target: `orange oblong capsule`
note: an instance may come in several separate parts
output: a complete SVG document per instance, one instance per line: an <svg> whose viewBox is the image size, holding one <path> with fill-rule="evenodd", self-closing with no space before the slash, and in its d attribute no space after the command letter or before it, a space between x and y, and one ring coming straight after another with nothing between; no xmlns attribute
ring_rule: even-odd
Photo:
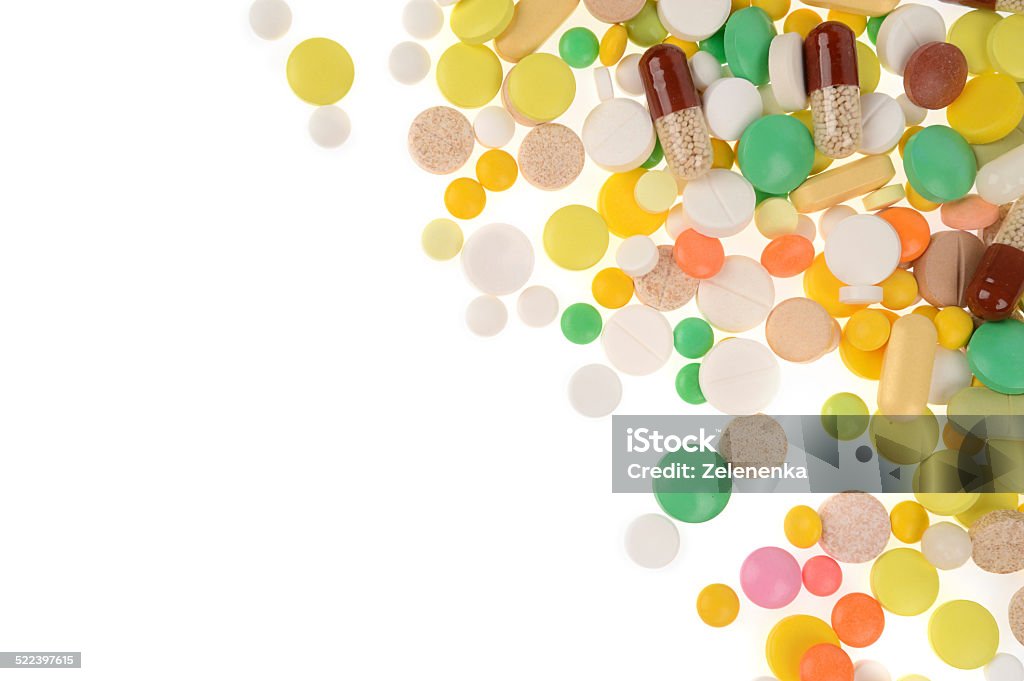
<svg viewBox="0 0 1024 681"><path fill-rule="evenodd" d="M935 324L925 316L911 314L900 318L893 324L882 367L878 391L878 402L880 413L890 417L915 417L926 413L938 338Z"/></svg>

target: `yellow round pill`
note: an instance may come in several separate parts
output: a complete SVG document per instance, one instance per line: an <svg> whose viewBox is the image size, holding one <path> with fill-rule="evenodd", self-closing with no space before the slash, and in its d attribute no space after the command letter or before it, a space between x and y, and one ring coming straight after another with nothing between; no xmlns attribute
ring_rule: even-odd
<svg viewBox="0 0 1024 681"><path fill-rule="evenodd" d="M784 18L790 10L790 0L752 0L750 5L754 7L758 7L766 12L773 21L778 21Z"/></svg>
<svg viewBox="0 0 1024 681"><path fill-rule="evenodd" d="M977 501L979 492L923 492L915 491L914 496L927 510L936 515L945 516L954 516L964 512L971 508Z"/></svg>
<svg viewBox="0 0 1024 681"><path fill-rule="evenodd" d="M791 508L785 517L784 524L784 531L788 540L793 546L803 549L812 547L819 541L822 531L822 525L820 517L815 510L807 506L802 505Z"/></svg>
<svg viewBox="0 0 1024 681"><path fill-rule="evenodd" d="M918 284L914 275L907 270L898 269L879 285L883 288L883 306L891 310L903 310L918 301Z"/></svg>
<svg viewBox="0 0 1024 681"><path fill-rule="evenodd" d="M607 250L609 242L608 227L603 217L593 209L583 205L570 205L557 210L546 223L543 234L544 248L550 259L557 265L566 269L576 271L590 268L603 258Z"/></svg>
<svg viewBox="0 0 1024 681"><path fill-rule="evenodd" d="M479 108L493 100L501 87L503 74L500 60L489 47L482 45L470 45L456 42L441 55L436 68L436 80L441 93L450 103L462 108Z"/></svg>
<svg viewBox="0 0 1024 681"><path fill-rule="evenodd" d="M473 45L481 44L491 40L503 32L511 22L514 14L514 0L461 0L452 8L450 23L452 30L462 43Z"/></svg>
<svg viewBox="0 0 1024 681"><path fill-rule="evenodd" d="M424 228L421 238L421 244L424 251L430 258L440 261L447 261L457 256L461 251L464 240L462 229L454 221L447 219L438 219L431 222Z"/></svg>
<svg viewBox="0 0 1024 681"><path fill-rule="evenodd" d="M769 239L773 239L795 232L799 219L799 214L794 206L786 199L779 197L772 197L760 202L755 211L755 223L757 228L763 236Z"/></svg>
<svg viewBox="0 0 1024 681"><path fill-rule="evenodd" d="M770 670L779 681L800 681L800 662L809 649L820 644L840 645L839 638L831 627L825 622L815 617L807 615L793 615L780 620L773 628L767 637L765 653Z"/></svg>
<svg viewBox="0 0 1024 681"><path fill-rule="evenodd" d="M678 184L674 175L666 171L652 170L639 178L634 191L634 196L637 203L643 210L653 214L663 213L671 209L678 195Z"/></svg>
<svg viewBox="0 0 1024 681"><path fill-rule="evenodd" d="M930 201L921 196L912 186L909 182L904 185L904 187L908 203L914 208L922 212L931 212L939 208L941 204Z"/></svg>
<svg viewBox="0 0 1024 681"><path fill-rule="evenodd" d="M919 542L930 525L930 519L926 510L922 505L914 501L905 501L895 505L890 514L893 535L900 541L907 544L913 544Z"/></svg>
<svg viewBox="0 0 1024 681"><path fill-rule="evenodd" d="M905 147L912 136L924 129L921 125L916 125L907 128L903 134L898 144L898 148L901 158L903 157Z"/></svg>
<svg viewBox="0 0 1024 681"><path fill-rule="evenodd" d="M822 19L820 15L812 10L808 9L797 9L788 15L785 20L783 28L783 32L787 33L792 32L798 33L804 39L817 26L822 23Z"/></svg>
<svg viewBox="0 0 1024 681"><path fill-rule="evenodd" d="M489 191L500 192L511 188L515 183L518 177L518 167L514 158L508 153L499 149L493 149L484 153L478 161L476 166L477 178L483 187Z"/></svg>
<svg viewBox="0 0 1024 681"><path fill-rule="evenodd" d="M694 42L686 41L670 35L666 37L663 42L678 47L684 51L688 59L692 57L699 49L699 45Z"/></svg>
<svg viewBox="0 0 1024 681"><path fill-rule="evenodd" d="M841 318L849 317L858 310L864 309L865 305L848 305L839 301L839 290L846 285L836 278L828 268L823 252L819 253L815 258L812 264L804 274L803 287L807 297L821 304L832 317Z"/></svg>
<svg viewBox="0 0 1024 681"><path fill-rule="evenodd" d="M864 309L853 314L845 326L844 335L853 347L864 352L870 352L882 348L887 344L891 331L891 324L888 317L878 309Z"/></svg>
<svg viewBox="0 0 1024 681"><path fill-rule="evenodd" d="M598 200L598 210L605 220L611 233L623 239L637 235L651 235L661 227L667 218L668 212L654 214L643 210L637 203L635 197L635 189L639 180L647 171L641 168L629 172L612 174L601 188Z"/></svg>
<svg viewBox="0 0 1024 681"><path fill-rule="evenodd" d="M712 627L718 628L727 626L735 621L739 611L740 605L737 595L733 589L723 584L713 584L704 588L698 596L696 608L699 616L704 623Z"/></svg>
<svg viewBox="0 0 1024 681"><path fill-rule="evenodd" d="M987 53L993 70L1007 75L1018 81L1024 80L1024 17L1016 14L1011 14L993 26L987 37Z"/></svg>
<svg viewBox="0 0 1024 681"><path fill-rule="evenodd" d="M859 82L862 93L870 93L875 92L879 84L881 76L881 67L880 62L874 51L867 45L860 41L856 41L856 47L858 62L858 66Z"/></svg>
<svg viewBox="0 0 1024 681"><path fill-rule="evenodd" d="M484 189L477 181L467 178L459 178L450 183L445 192L444 201L447 209L452 216L461 219L471 219L477 217L483 210L486 204L486 194Z"/></svg>
<svg viewBox="0 0 1024 681"><path fill-rule="evenodd" d="M735 154L731 146L726 142L720 139L712 138L713 160L713 167L721 169L729 169L734 165L735 159Z"/></svg>
<svg viewBox="0 0 1024 681"><path fill-rule="evenodd" d="M319 106L333 105L342 99L351 89L354 79L354 64L347 50L335 41L325 38L313 38L304 41L295 47L289 56L286 67L287 79L292 90L299 98L308 103Z"/></svg>
<svg viewBox="0 0 1024 681"><path fill-rule="evenodd" d="M731 0L732 7L730 11L735 12L741 9L751 6L751 0Z"/></svg>
<svg viewBox="0 0 1024 681"><path fill-rule="evenodd" d="M509 103L520 113L527 118L541 123L551 121L560 116L567 110L574 100L576 91L576 81L571 69L564 61L555 55L543 53L534 53L521 60L510 72L508 76L507 92Z"/></svg>
<svg viewBox="0 0 1024 681"><path fill-rule="evenodd" d="M1024 96L1013 77L1000 73L984 73L968 81L962 93L946 110L947 120L952 128L958 132L971 144L987 144L1001 139L1010 133L1024 116Z"/></svg>
<svg viewBox="0 0 1024 681"><path fill-rule="evenodd" d="M885 609L897 615L912 616L925 612L933 605L938 596L939 588L939 578L936 568L930 564L921 552L907 548L897 548L884 553L875 560L870 573L870 582L873 595Z"/></svg>
<svg viewBox="0 0 1024 681"><path fill-rule="evenodd" d="M939 312L938 308L928 305L923 305L914 309L913 312L915 314L920 314L925 316L933 321Z"/></svg>
<svg viewBox="0 0 1024 681"><path fill-rule="evenodd" d="M968 528L976 521L988 513L998 510L1018 510L1019 496L1015 491L1010 493L981 493L975 503L968 510L956 515L956 520L963 526Z"/></svg>
<svg viewBox="0 0 1024 681"><path fill-rule="evenodd" d="M602 65L606 67L610 67L616 65L621 59L625 52L628 41L628 32L624 25L618 24L614 24L609 27L601 39L599 50L599 58Z"/></svg>
<svg viewBox="0 0 1024 681"><path fill-rule="evenodd" d="M939 311L933 320L938 332L939 345L948 349L955 350L965 347L974 331L974 325L971 317L964 309L957 307L946 307Z"/></svg>
<svg viewBox="0 0 1024 681"><path fill-rule="evenodd" d="M990 612L980 604L965 600L956 600L945 603L937 608L930 618L928 628L929 641L936 654L947 664L957 669L968 670L980 668L992 661L998 650L1000 636L997 622Z"/></svg>
<svg viewBox="0 0 1024 681"><path fill-rule="evenodd" d="M614 267L601 270L594 278L592 284L592 293L596 302L607 309L620 309L629 303L633 296L635 287L632 279L620 269Z"/></svg>
<svg viewBox="0 0 1024 681"><path fill-rule="evenodd" d="M959 48L966 58L969 72L973 74L980 74L992 69L988 55L988 38L990 31L1000 22L1001 16L995 12L984 10L975 10L964 14L951 25L948 35L948 42Z"/></svg>
<svg viewBox="0 0 1024 681"><path fill-rule="evenodd" d="M867 24L867 17L863 15L854 14L838 10L830 10L827 16L827 20L842 23L849 27L853 31L855 35L859 36L865 31Z"/></svg>

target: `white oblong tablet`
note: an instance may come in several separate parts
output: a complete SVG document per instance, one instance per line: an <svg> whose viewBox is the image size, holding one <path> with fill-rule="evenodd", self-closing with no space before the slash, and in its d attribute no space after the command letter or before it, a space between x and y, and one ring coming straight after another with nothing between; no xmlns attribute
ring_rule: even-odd
<svg viewBox="0 0 1024 681"><path fill-rule="evenodd" d="M1018 658L1008 653L999 653L984 667L985 681L1024 681L1024 666Z"/></svg>
<svg viewBox="0 0 1024 681"><path fill-rule="evenodd" d="M686 212L697 231L709 237L722 238L735 235L744 229L753 220L756 204L756 194L751 184L742 175L726 169L713 169L702 177L687 183L683 193L683 203L686 208Z"/></svg>
<svg viewBox="0 0 1024 681"><path fill-rule="evenodd" d="M927 115L928 111L910 101L905 93L898 96L897 100L904 114L906 125L909 127L918 125L924 121Z"/></svg>
<svg viewBox="0 0 1024 681"><path fill-rule="evenodd" d="M972 557L972 543L967 531L955 524L948 522L940 522L929 526L924 533L921 540L921 550L925 558L935 567L942 570L952 570L961 567Z"/></svg>
<svg viewBox="0 0 1024 681"><path fill-rule="evenodd" d="M410 35L420 40L428 40L436 36L444 25L444 16L442 11L434 0L411 0L404 8L402 18L403 26Z"/></svg>
<svg viewBox="0 0 1024 681"><path fill-rule="evenodd" d="M411 85L422 81L430 72L431 60L429 54L422 46L415 42L407 41L395 46L389 55L389 71L394 79L401 84Z"/></svg>
<svg viewBox="0 0 1024 681"><path fill-rule="evenodd" d="M651 272L658 265L659 255L657 246L650 237L643 235L635 235L623 240L616 251L616 263L621 270L631 277L636 278L641 277Z"/></svg>
<svg viewBox="0 0 1024 681"><path fill-rule="evenodd" d="M665 566L672 562L678 554L680 543L678 529L670 519L658 514L647 514L638 517L628 526L625 536L625 550L630 559L639 566L652 569L657 569Z"/></svg>
<svg viewBox="0 0 1024 681"><path fill-rule="evenodd" d="M785 112L799 111L807 108L807 96L804 71L803 40L799 33L785 33L775 37L771 43L769 53L769 62L770 82L776 101Z"/></svg>
<svg viewBox="0 0 1024 681"><path fill-rule="evenodd" d="M907 62L915 51L923 45L932 42L944 42L946 38L946 27L943 19L939 12L931 7L918 4L906 4L899 7L886 16L879 29L876 42L876 49L881 65L888 70L898 75L903 75Z"/></svg>
<svg viewBox="0 0 1024 681"><path fill-rule="evenodd" d="M874 215L854 215L839 222L831 231L825 242L825 257L828 268L840 281L850 286L873 286L890 276L899 265L902 249L898 234L888 221Z"/></svg>
<svg viewBox="0 0 1024 681"><path fill-rule="evenodd" d="M290 28L292 23L292 13L288 4L282 0L255 0L250 8L249 18L251 27L255 34L259 37L266 40L276 40L284 36Z"/></svg>
<svg viewBox="0 0 1024 681"><path fill-rule="evenodd" d="M665 229L673 242L678 238L681 233L694 227L692 222L685 210L683 204L679 203L670 209L666 222Z"/></svg>
<svg viewBox="0 0 1024 681"><path fill-rule="evenodd" d="M892 681L891 676L886 667L877 661L869 660L860 660L854 664L854 681Z"/></svg>
<svg viewBox="0 0 1024 681"><path fill-rule="evenodd" d="M476 298L467 306L465 317L466 323L471 332L482 337L489 337L497 335L505 328L508 318L507 308L501 300L493 296L484 295Z"/></svg>
<svg viewBox="0 0 1024 681"><path fill-rule="evenodd" d="M324 148L338 148L346 142L351 132L351 123L347 114L337 106L323 106L315 109L310 118L308 128L310 136L317 145Z"/></svg>
<svg viewBox="0 0 1024 681"><path fill-rule="evenodd" d="M639 70L639 63L641 55L635 53L625 56L618 64L615 72L616 80L622 90L631 95L638 96L645 93Z"/></svg>
<svg viewBox="0 0 1024 681"><path fill-rule="evenodd" d="M976 185L979 195L986 201L995 205L1000 205L1012 202L1024 194L1024 144L1011 150L984 165L979 169L976 180Z"/></svg>
<svg viewBox="0 0 1024 681"><path fill-rule="evenodd" d="M703 91L723 77L723 68L718 59L708 52L704 51L697 51L689 60L689 66L694 84L698 90Z"/></svg>
<svg viewBox="0 0 1024 681"><path fill-rule="evenodd" d="M744 78L728 77L716 81L704 92L703 107L709 130L713 136L723 140L733 141L738 140L749 125L762 116L763 110L763 103L757 87Z"/></svg>
<svg viewBox="0 0 1024 681"><path fill-rule="evenodd" d="M856 216L857 212L853 207L843 204L839 204L829 208L823 212L819 220L818 230L822 240L827 239L832 230L843 220L849 217Z"/></svg>
<svg viewBox="0 0 1024 681"><path fill-rule="evenodd" d="M778 362L770 349L760 343L749 339L731 338L718 343L705 357L700 368L699 379L701 390L709 404L725 414L739 416L756 414L764 411L777 394L780 383L780 372Z"/></svg>
<svg viewBox="0 0 1024 681"><path fill-rule="evenodd" d="M535 262L532 244L524 233L511 225L496 223L478 229L465 242L461 255L463 269L470 283L483 293L499 296L511 294L523 287L533 272Z"/></svg>
<svg viewBox="0 0 1024 681"><path fill-rule="evenodd" d="M936 350L928 401L931 405L946 405L957 392L971 385L973 376L965 353L958 350L952 350L939 346Z"/></svg>
<svg viewBox="0 0 1024 681"><path fill-rule="evenodd" d="M750 330L765 321L774 305L775 297L775 287L771 276L760 263L746 256L733 255L726 257L722 269L713 277L700 281L697 296L697 305L702 315L714 327L730 333L738 333Z"/></svg>
<svg viewBox="0 0 1024 681"><path fill-rule="evenodd" d="M515 133L515 122L511 115L502 107L492 106L481 109L474 120L473 126L475 135L478 142L488 148L501 148L507 145L512 139Z"/></svg>
<svg viewBox="0 0 1024 681"><path fill-rule="evenodd" d="M600 167L611 172L627 172L639 167L649 158L655 147L656 135L650 115L645 107L633 100L622 98L613 98L600 104L592 110L585 120L582 130L582 141L589 157Z"/></svg>
<svg viewBox="0 0 1024 681"><path fill-rule="evenodd" d="M570 403L575 410L582 415L592 418L600 418L610 415L619 405L622 395L621 381L615 371L604 365L593 364L581 368L574 373L569 382L568 391Z"/></svg>
<svg viewBox="0 0 1024 681"><path fill-rule="evenodd" d="M559 313L559 304L556 294L549 288L542 286L532 286L522 291L517 302L517 311L521 321L528 326L535 328L542 328L553 322Z"/></svg>
<svg viewBox="0 0 1024 681"><path fill-rule="evenodd" d="M614 98L615 93L610 70L606 67L599 67L594 69L595 88L598 96L599 101L603 102Z"/></svg>
<svg viewBox="0 0 1024 681"><path fill-rule="evenodd" d="M897 145L907 126L903 110L894 98L886 94L877 92L862 95L861 100L863 135L860 151L864 154L877 154L888 153Z"/></svg>
<svg viewBox="0 0 1024 681"><path fill-rule="evenodd" d="M671 328L663 313L642 305L630 305L615 312L606 323L601 336L602 346L613 367L626 374L637 376L649 375L664 366L673 353L673 337Z"/></svg>
<svg viewBox="0 0 1024 681"><path fill-rule="evenodd" d="M695 42L703 40L715 34L728 20L732 7L731 0L661 0L657 6L659 19L664 27L674 36L686 41Z"/></svg>

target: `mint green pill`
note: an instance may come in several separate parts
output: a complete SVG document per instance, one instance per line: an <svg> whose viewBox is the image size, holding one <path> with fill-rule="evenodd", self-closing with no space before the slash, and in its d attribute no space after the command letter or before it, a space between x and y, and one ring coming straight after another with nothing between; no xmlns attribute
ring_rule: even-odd
<svg viewBox="0 0 1024 681"><path fill-rule="evenodd" d="M777 34L774 24L768 14L760 7L747 7L732 14L725 26L724 47L726 60L734 76L746 79L758 86L766 84L769 80L769 51L771 43Z"/></svg>
<svg viewBox="0 0 1024 681"><path fill-rule="evenodd" d="M700 363L693 363L683 367L678 373L676 379L676 390L681 399L692 405L700 405L705 403L706 399L700 387L699 380Z"/></svg>
<svg viewBox="0 0 1024 681"><path fill-rule="evenodd" d="M705 40L699 42L699 49L713 55L723 66L726 62L726 55L724 43L725 39L725 25L719 31Z"/></svg>
<svg viewBox="0 0 1024 681"><path fill-rule="evenodd" d="M637 15L625 22L629 40L640 47L650 47L663 41L667 37L668 33L658 17L657 4L654 0L647 0L646 4Z"/></svg>
<svg viewBox="0 0 1024 681"><path fill-rule="evenodd" d="M769 115L756 120L746 128L739 142L738 164L742 173L756 189L766 194L785 195L800 186L809 176L815 160L815 148L813 139L806 127L796 118L785 115Z"/></svg>
<svg viewBox="0 0 1024 681"><path fill-rule="evenodd" d="M592 31L584 27L577 27L571 29L563 34L559 42L559 53L562 59L571 67L577 69L589 68L598 59L600 46L599 39Z"/></svg>
<svg viewBox="0 0 1024 681"><path fill-rule="evenodd" d="M830 396L822 406L821 415L821 423L823 428L832 438L843 441L849 441L859 438L867 429L870 422L870 414L866 403L857 395L847 392L843 392Z"/></svg>
<svg viewBox="0 0 1024 681"><path fill-rule="evenodd" d="M1024 394L1024 323L1013 318L996 322L987 322L981 325L972 336L967 349L967 357L972 372L990 389L1003 394L1014 395Z"/></svg>
<svg viewBox="0 0 1024 681"><path fill-rule="evenodd" d="M656 139L656 143L655 147L647 161L642 164L642 168L649 170L656 168L661 163L664 158L664 153L659 139Z"/></svg>
<svg viewBox="0 0 1024 681"><path fill-rule="evenodd" d="M887 15L881 15L883 16L870 17L867 22L866 28L867 34L872 44L877 46L877 38L879 30L883 22Z"/></svg>
<svg viewBox="0 0 1024 681"><path fill-rule="evenodd" d="M719 454L712 452L688 452L679 450L665 455L658 464L663 476L653 480L653 489L656 500L667 515L686 523L703 523L715 518L725 509L731 497L732 481L729 477L706 476L705 471L726 472L726 462ZM665 477L664 474L671 471L676 473L675 477ZM684 471L689 471L690 477L685 477Z"/></svg>
<svg viewBox="0 0 1024 681"><path fill-rule="evenodd" d="M561 327L563 334L570 342L580 345L590 344L600 336L603 326L601 314L596 308L586 303L577 303L566 308L561 317Z"/></svg>
<svg viewBox="0 0 1024 681"><path fill-rule="evenodd" d="M714 346L714 332L710 324L700 317L692 317L683 320L677 324L674 330L674 346L678 353L684 357L691 359L698 359L704 356Z"/></svg>
<svg viewBox="0 0 1024 681"><path fill-rule="evenodd" d="M911 186L926 200L936 203L943 203L961 198L971 191L977 175L977 161L971 147L959 133L947 126L933 125L918 132L909 139L904 150L904 168Z"/></svg>

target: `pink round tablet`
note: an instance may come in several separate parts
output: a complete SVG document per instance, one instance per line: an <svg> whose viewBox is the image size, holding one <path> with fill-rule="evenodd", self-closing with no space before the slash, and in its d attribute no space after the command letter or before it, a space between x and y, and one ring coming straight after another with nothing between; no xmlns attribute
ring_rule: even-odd
<svg viewBox="0 0 1024 681"><path fill-rule="evenodd" d="M755 604L766 609L779 609L791 603L798 596L801 586L801 572L798 562L789 552L777 547L765 547L752 552L743 563L740 572L740 582L743 592Z"/></svg>
<svg viewBox="0 0 1024 681"><path fill-rule="evenodd" d="M941 220L947 226L954 229L967 230L978 230L986 228L999 220L999 207L989 203L977 195L972 194L954 201L943 203L941 207Z"/></svg>
<svg viewBox="0 0 1024 681"><path fill-rule="evenodd" d="M828 556L820 555L809 559L803 567L802 576L804 586L813 595L824 597L829 596L837 592L841 585L843 577L841 568L835 560Z"/></svg>

